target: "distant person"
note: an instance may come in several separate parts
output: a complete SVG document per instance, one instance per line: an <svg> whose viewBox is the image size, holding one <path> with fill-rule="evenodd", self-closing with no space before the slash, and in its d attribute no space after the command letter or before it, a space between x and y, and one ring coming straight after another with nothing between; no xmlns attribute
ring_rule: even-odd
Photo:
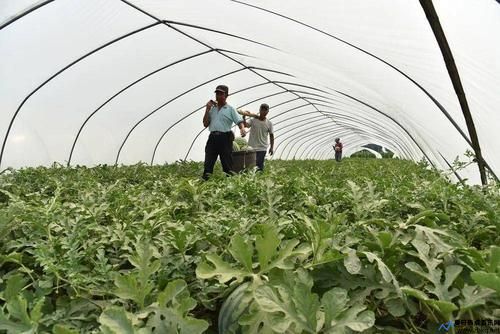
<svg viewBox="0 0 500 334"><path fill-rule="evenodd" d="M269 135L270 143L269 154L273 156L274 150L274 135L272 122L267 119L266 117L269 111L269 105L264 103L260 106L258 115L245 111L237 111L244 116L244 126L250 128L250 134L248 144L251 147L256 150L256 166L259 171L264 171L264 162L269 144L268 137ZM254 117L246 122L246 116Z"/></svg>
<svg viewBox="0 0 500 334"><path fill-rule="evenodd" d="M340 162L342 157L343 144L340 142L340 138L336 138L335 141L335 145L333 146L335 151L335 160L338 162Z"/></svg>
<svg viewBox="0 0 500 334"><path fill-rule="evenodd" d="M246 135L244 128L244 121L234 108L226 102L229 90L227 86L223 85L218 85L215 90L215 97L216 101L211 100L207 101L205 113L203 119L203 125L209 128L210 134L205 149L205 153L204 170L202 178L207 180L213 172L213 169L219 155L221 162L223 171L228 175L233 174L232 149L232 142L234 138L234 134L231 130L233 123L239 126L242 138Z"/></svg>

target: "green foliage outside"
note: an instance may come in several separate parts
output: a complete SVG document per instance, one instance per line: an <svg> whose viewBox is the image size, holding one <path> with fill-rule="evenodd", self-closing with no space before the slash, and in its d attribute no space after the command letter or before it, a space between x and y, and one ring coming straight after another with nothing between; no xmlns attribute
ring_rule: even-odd
<svg viewBox="0 0 500 334"><path fill-rule="evenodd" d="M436 333L438 324L455 319L500 319L500 189L495 184L485 189L450 183L441 175L418 164L401 160L352 158L338 164L332 161L271 161L263 174L248 173L227 178L219 171L207 182L200 181L202 166L198 163L182 163L153 167L138 165L126 167L31 168L0 175L0 333L218 333L382 333Z"/></svg>
<svg viewBox="0 0 500 334"><path fill-rule="evenodd" d="M389 151L387 152L380 152L380 153L382 156L382 158L393 158L394 154L393 152Z"/></svg>
<svg viewBox="0 0 500 334"><path fill-rule="evenodd" d="M372 153L372 152L363 149L350 155L350 158L376 158L375 154ZM394 154L394 153L389 151L387 152L378 152L381 154L382 158L393 158Z"/></svg>
<svg viewBox="0 0 500 334"><path fill-rule="evenodd" d="M352 154L350 157L353 158L376 158L375 154L372 153L372 152L362 149L364 150L361 150Z"/></svg>

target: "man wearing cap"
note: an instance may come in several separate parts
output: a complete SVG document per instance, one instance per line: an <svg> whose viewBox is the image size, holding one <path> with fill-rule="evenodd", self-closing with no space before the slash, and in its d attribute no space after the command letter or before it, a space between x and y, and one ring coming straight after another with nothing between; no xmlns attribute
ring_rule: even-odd
<svg viewBox="0 0 500 334"><path fill-rule="evenodd" d="M229 91L227 86L223 85L218 85L215 90L216 98L216 102L212 100L208 101L203 119L203 125L209 128L210 134L205 149L205 155L203 179L207 180L212 173L217 157L220 156L223 171L228 175L232 173L232 133L231 128L233 123L239 126L242 138L246 134L244 127L243 120L233 107L226 103Z"/></svg>
<svg viewBox="0 0 500 334"><path fill-rule="evenodd" d="M248 144L254 149L256 150L256 164L259 171L264 171L264 162L267 151L269 145L268 140L268 134L270 139L270 145L269 154L273 156L274 150L274 136L272 123L266 117L269 111L269 105L262 103L259 109L259 115L252 114L248 112L240 112L246 116L251 116L255 117L247 121L245 120L245 126L250 128L250 136Z"/></svg>

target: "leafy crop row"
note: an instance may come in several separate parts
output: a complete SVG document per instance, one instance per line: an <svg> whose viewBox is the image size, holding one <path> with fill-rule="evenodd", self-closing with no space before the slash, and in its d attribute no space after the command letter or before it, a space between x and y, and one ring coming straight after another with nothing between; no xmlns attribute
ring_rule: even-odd
<svg viewBox="0 0 500 334"><path fill-rule="evenodd" d="M141 165L122 167L32 168L0 176L0 333L216 333L381 333L413 333L436 332L438 324L455 319L499 319L500 313L500 243L500 194L497 185L484 189L449 183L443 176L420 165L401 160L345 159L340 165L329 161L271 161L263 174L248 173L227 178L218 173L207 182L200 181L201 164L185 163L152 167Z"/></svg>

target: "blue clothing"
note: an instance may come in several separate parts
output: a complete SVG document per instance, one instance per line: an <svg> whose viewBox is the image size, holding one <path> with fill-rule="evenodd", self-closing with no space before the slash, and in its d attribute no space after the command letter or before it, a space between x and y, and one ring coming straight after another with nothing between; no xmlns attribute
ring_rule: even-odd
<svg viewBox="0 0 500 334"><path fill-rule="evenodd" d="M335 160L338 162L340 162L342 157L342 151L336 151L335 154Z"/></svg>
<svg viewBox="0 0 500 334"><path fill-rule="evenodd" d="M263 171L264 169L264 164L266 153L268 151L256 151L256 164L257 168L259 171Z"/></svg>
<svg viewBox="0 0 500 334"><path fill-rule="evenodd" d="M232 124L238 124L244 121L243 120L242 117L238 114L234 108L226 103L220 110L215 106L212 107L209 112L209 121L210 119L209 128L210 132L216 131L223 132L227 132L231 131Z"/></svg>

